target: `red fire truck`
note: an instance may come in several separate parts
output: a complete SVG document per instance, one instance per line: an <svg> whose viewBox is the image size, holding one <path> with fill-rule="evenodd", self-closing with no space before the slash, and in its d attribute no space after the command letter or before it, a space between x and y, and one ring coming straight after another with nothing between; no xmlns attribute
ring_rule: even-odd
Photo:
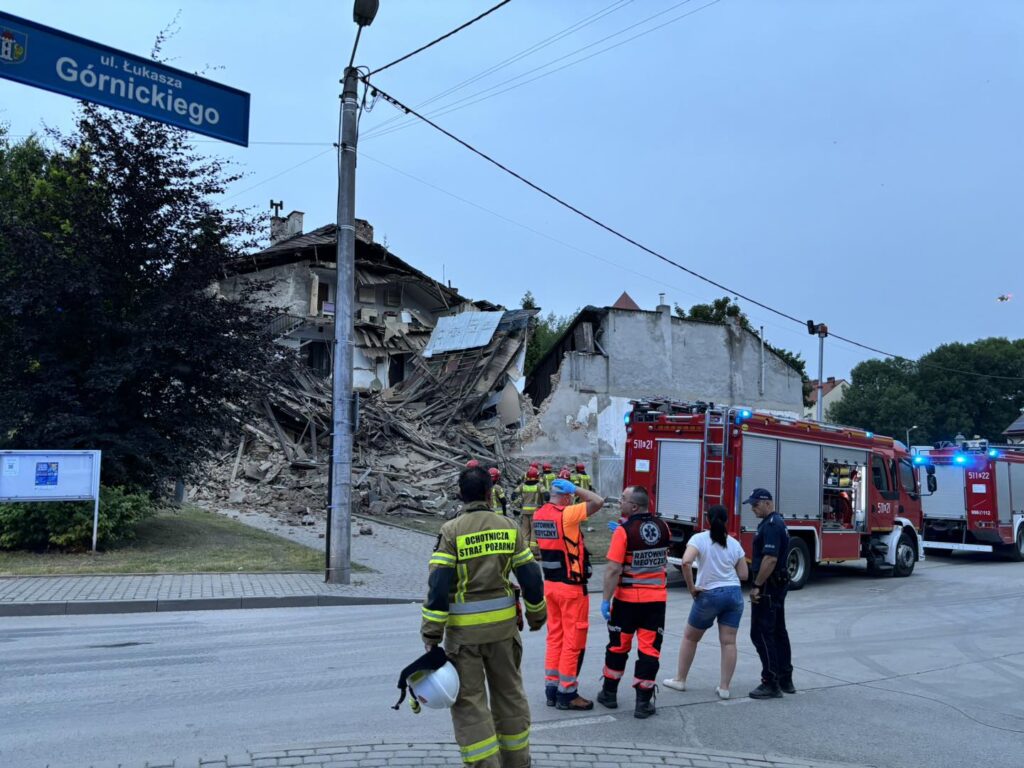
<svg viewBox="0 0 1024 768"><path fill-rule="evenodd" d="M939 481L939 492L924 499L924 547L938 550L1002 552L1019 561L1024 561L1024 446L992 446L985 440L960 440L952 445L937 449L919 449L913 460L916 464L933 466Z"/></svg>
<svg viewBox="0 0 1024 768"><path fill-rule="evenodd" d="M866 559L870 572L910 576L918 560L923 560L921 490L918 470L903 443L857 429L773 415L741 408L662 400L634 401L626 418L625 482L647 488L656 512L667 522L673 533L672 563L678 566L687 538L706 527L705 512L712 504L723 504L730 512L729 532L740 540L749 556L758 520L749 506L740 504L756 487L769 489L792 537L787 560L794 590L807 583L814 563ZM935 476L928 473L928 488L934 490Z"/></svg>

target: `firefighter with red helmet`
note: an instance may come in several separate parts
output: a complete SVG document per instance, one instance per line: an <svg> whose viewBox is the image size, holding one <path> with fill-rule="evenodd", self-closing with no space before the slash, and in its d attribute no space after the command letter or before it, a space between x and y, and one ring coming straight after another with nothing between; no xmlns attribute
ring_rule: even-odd
<svg viewBox="0 0 1024 768"><path fill-rule="evenodd" d="M466 468L477 468L480 466L480 462L475 459L471 459L465 464Z"/></svg>
<svg viewBox="0 0 1024 768"><path fill-rule="evenodd" d="M604 499L593 492L576 488L569 480L559 478L552 483L549 501L534 514L533 527L540 554L545 583L545 599L548 606L548 630L545 663L545 688L547 704L563 710L588 710L593 708L593 702L580 696L578 690L578 676L586 646L589 623L589 602L587 582L591 572L589 557L585 547L581 524L600 510ZM573 503L577 492L582 499L582 503Z"/></svg>
<svg viewBox="0 0 1024 768"><path fill-rule="evenodd" d="M620 504L625 520L614 531L608 551L601 611L608 625L610 639L606 649L603 686L596 700L605 707L617 708L617 690L624 673L634 636L638 642L638 656L635 665L633 683L636 693L634 717L644 719L655 713L654 695L662 642L667 600L667 554L672 536L667 524L650 512L648 492L640 486L629 486L623 490Z"/></svg>
<svg viewBox="0 0 1024 768"><path fill-rule="evenodd" d="M488 471L492 484L491 498L490 499L492 511L507 516L507 502L505 493L502 487L498 484L501 478L500 470L495 467L490 467Z"/></svg>
<svg viewBox="0 0 1024 768"><path fill-rule="evenodd" d="M563 479L572 482L572 472L568 466L563 466L559 472L556 479Z"/></svg>
<svg viewBox="0 0 1024 768"><path fill-rule="evenodd" d="M549 492L553 481L559 477L553 470L553 464L546 462L543 465L543 472L542 477L544 484L544 489Z"/></svg>
<svg viewBox="0 0 1024 768"><path fill-rule="evenodd" d="M536 540L533 533L533 516L544 502L544 488L536 466L531 464L522 483L517 488L514 494L521 508L520 526L524 539L528 542L531 549L536 554L538 550Z"/></svg>
<svg viewBox="0 0 1024 768"><path fill-rule="evenodd" d="M570 479L578 487L587 490L592 490L592 482L591 478L586 471L585 464L581 462L577 462L575 465L575 472L573 472Z"/></svg>

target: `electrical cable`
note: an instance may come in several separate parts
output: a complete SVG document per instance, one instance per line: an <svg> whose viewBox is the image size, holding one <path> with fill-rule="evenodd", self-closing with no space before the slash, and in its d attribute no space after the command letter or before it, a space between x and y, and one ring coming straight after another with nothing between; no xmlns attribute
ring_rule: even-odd
<svg viewBox="0 0 1024 768"><path fill-rule="evenodd" d="M523 78L623 34L693 1L694 0L682 0L674 5L602 38L527 71L440 107L429 113L430 117L442 116L500 95L558 72L619 47L699 12L722 1L714 0L702 6L674 17L660 24L640 32L628 38L594 52L525 81L517 82ZM368 132L366 138L375 138L415 124L414 119L381 131L374 129ZM494 93L495 90L511 83L515 84Z"/></svg>
<svg viewBox="0 0 1024 768"><path fill-rule="evenodd" d="M413 109L382 89L370 83L366 77L362 80L370 89L374 96L378 95L405 113L417 118L471 152L557 204L581 217L616 237L698 279L776 315L805 327L808 323L784 311L768 305L683 265L598 219L525 177ZM970 376L1016 381L1024 381L1024 377L1010 377L955 369L928 362L919 363L903 356L887 352L830 332L838 339L892 358Z"/></svg>
<svg viewBox="0 0 1024 768"><path fill-rule="evenodd" d="M407 54L387 64L372 71L370 74L377 74L411 58L420 53L428 49L468 27L509 3L512 0L502 0L498 4L456 28Z"/></svg>
<svg viewBox="0 0 1024 768"><path fill-rule="evenodd" d="M614 3L570 25L499 62L417 104L417 110L464 88L494 73L506 68L512 64L555 43L568 36L631 4L635 0L618 0ZM403 119L403 115L396 115L375 125L372 130L377 131Z"/></svg>

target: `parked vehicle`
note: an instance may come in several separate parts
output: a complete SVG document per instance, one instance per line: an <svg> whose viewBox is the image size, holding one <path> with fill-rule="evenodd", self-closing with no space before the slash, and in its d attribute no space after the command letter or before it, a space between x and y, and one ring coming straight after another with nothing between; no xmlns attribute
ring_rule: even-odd
<svg viewBox="0 0 1024 768"><path fill-rule="evenodd" d="M926 498L924 504L924 547L937 550L997 552L1006 554L1018 561L1024 561L1024 449L1020 446L994 446L983 440L975 439L936 449L917 449L913 460L916 464L933 467L939 482L939 492Z"/></svg>
<svg viewBox="0 0 1024 768"><path fill-rule="evenodd" d="M787 560L793 590L805 585L815 563L865 559L871 572L907 577L924 557L920 473L903 443L866 431L738 408L665 400L634 401L626 417L625 482L649 489L655 511L667 522L673 533L672 563L678 566L688 537L706 528L705 511L713 504L723 504L730 512L729 532L742 542L749 556L758 521L751 508L741 503L755 487L771 491L792 535ZM930 491L935 485L934 475L928 474Z"/></svg>

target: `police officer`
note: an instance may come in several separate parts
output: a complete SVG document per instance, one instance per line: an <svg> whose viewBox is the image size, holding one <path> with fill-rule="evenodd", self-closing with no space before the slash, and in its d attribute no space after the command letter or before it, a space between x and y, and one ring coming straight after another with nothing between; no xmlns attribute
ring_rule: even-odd
<svg viewBox="0 0 1024 768"><path fill-rule="evenodd" d="M517 487L515 494L521 508L520 527L525 540L536 555L537 549L537 544L533 531L533 518L536 511L544 502L544 488L536 467L531 465L522 483Z"/></svg>
<svg viewBox="0 0 1024 768"><path fill-rule="evenodd" d="M785 621L785 600L789 582L787 563L789 540L788 530L782 517L775 509L772 494L764 488L755 488L743 503L752 505L753 512L760 520L753 543L752 564L753 581L750 592L752 606L751 621L751 638L762 663L761 684L748 695L753 699L782 698L783 692L796 693L792 679L791 647Z"/></svg>
<svg viewBox="0 0 1024 768"><path fill-rule="evenodd" d="M442 526L430 563L428 596L422 607L421 637L428 651L443 641L446 653L458 672L461 686L451 711L456 739L465 765L477 768L527 768L530 764L529 740L530 714L519 671L523 648L519 632L515 592L507 576L512 569L521 587L530 631L537 631L547 620L541 571L514 521L490 511L491 480L484 468L465 468L459 475L459 490L464 506L457 517Z"/></svg>
<svg viewBox="0 0 1024 768"><path fill-rule="evenodd" d="M636 691L634 717L644 719L656 713L654 701L655 683L659 667L667 598L667 552L672 537L667 524L649 511L649 494L641 486L628 486L623 491L619 503L625 521L615 527L607 555L601 611L608 624L609 640L606 650L602 689L596 700L606 708L617 708L617 690L625 670L634 635L638 642L638 656L635 664L633 686Z"/></svg>
<svg viewBox="0 0 1024 768"><path fill-rule="evenodd" d="M549 502L541 507L534 516L534 533L539 547L545 583L544 590L549 612L547 643L545 661L545 689L548 705L565 710L591 710L594 702L579 696L578 677L586 645L589 626L589 602L587 583L591 571L589 558L581 528L582 523L602 508L604 499L594 492L577 489L569 480L560 478L552 483ZM574 504L574 495L583 500Z"/></svg>

